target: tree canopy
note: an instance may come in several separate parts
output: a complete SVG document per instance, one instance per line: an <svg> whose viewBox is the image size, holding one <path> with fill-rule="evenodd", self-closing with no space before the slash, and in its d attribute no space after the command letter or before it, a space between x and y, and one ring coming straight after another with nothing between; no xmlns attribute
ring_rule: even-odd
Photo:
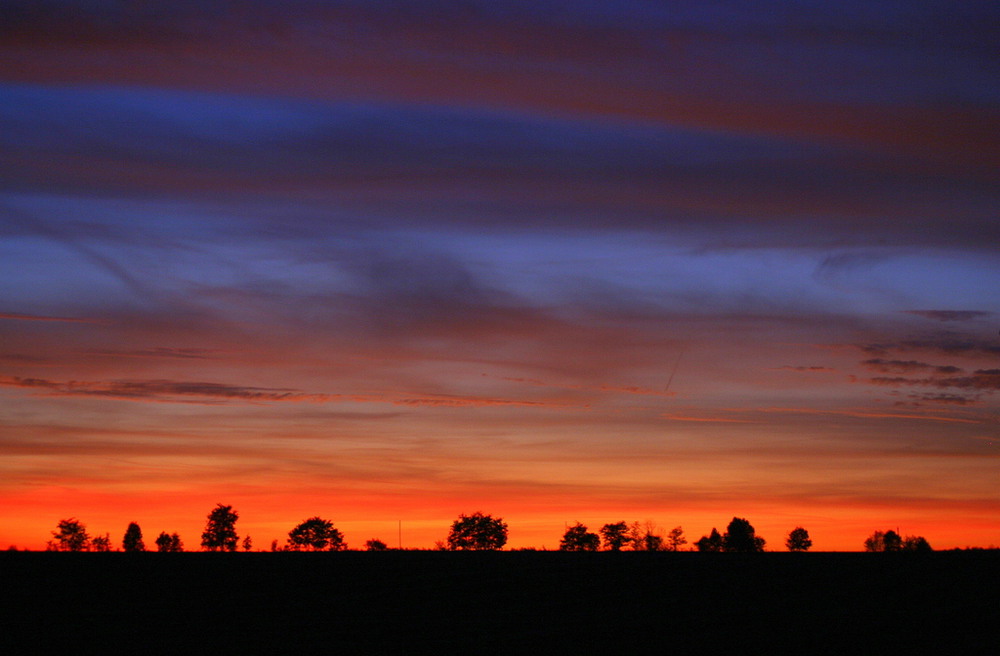
<svg viewBox="0 0 1000 656"><path fill-rule="evenodd" d="M471 515L462 514L452 524L447 540L448 550L499 550L507 543L508 525L500 519L477 511Z"/></svg>
<svg viewBox="0 0 1000 656"><path fill-rule="evenodd" d="M748 553L764 551L765 539L756 535L754 529L747 519L734 517L729 524L726 532L723 536L723 550L727 552Z"/></svg>
<svg viewBox="0 0 1000 656"><path fill-rule="evenodd" d="M629 528L625 520L620 522L605 524L600 530L604 547L609 550L614 551L619 551L630 541L629 534Z"/></svg>
<svg viewBox="0 0 1000 656"><path fill-rule="evenodd" d="M235 551L237 546L238 538L235 528L235 524L238 519L238 513L229 506L219 503L208 515L206 527L202 535L202 547L209 551Z"/></svg>
<svg viewBox="0 0 1000 656"><path fill-rule="evenodd" d="M136 522L131 522L127 528L123 538L123 550L126 552L140 552L145 551L145 546L142 535L141 529Z"/></svg>
<svg viewBox="0 0 1000 656"><path fill-rule="evenodd" d="M316 516L303 521L289 532L287 542L288 549L294 551L338 551L347 549L342 533L334 527L333 522Z"/></svg>
<svg viewBox="0 0 1000 656"><path fill-rule="evenodd" d="M903 540L903 551L922 553L927 553L934 550L923 536L906 536Z"/></svg>
<svg viewBox="0 0 1000 656"><path fill-rule="evenodd" d="M92 550L96 552L109 552L113 550L111 541L110 534L106 533L103 535L99 535L92 538L91 543Z"/></svg>
<svg viewBox="0 0 1000 656"><path fill-rule="evenodd" d="M57 531L52 532L54 539L47 544L51 550L77 552L90 550L91 538L87 532L85 525L75 518L60 520L57 525Z"/></svg>
<svg viewBox="0 0 1000 656"><path fill-rule="evenodd" d="M559 550L564 551L597 551L600 545L600 537L595 533L589 532L586 526L578 522L575 525L567 528L560 542Z"/></svg>
<svg viewBox="0 0 1000 656"><path fill-rule="evenodd" d="M790 552L806 552L812 545L812 541L807 530L801 527L795 527L789 534L786 540L786 546Z"/></svg>
<svg viewBox="0 0 1000 656"><path fill-rule="evenodd" d="M902 550L902 539L894 530L885 531L875 530L864 542L864 550L868 552L896 552Z"/></svg>
<svg viewBox="0 0 1000 656"><path fill-rule="evenodd" d="M722 535L713 527L709 536L702 536L695 544L696 549L700 552L721 552L724 548L724 540Z"/></svg>
<svg viewBox="0 0 1000 656"><path fill-rule="evenodd" d="M158 552L178 553L183 551L183 544L180 537L177 533L169 534L165 532L161 532L155 541Z"/></svg>
<svg viewBox="0 0 1000 656"><path fill-rule="evenodd" d="M913 552L929 552L933 549L923 536L910 536L902 537L895 530L884 531L875 530L864 542L864 551L869 552L898 552L902 551Z"/></svg>

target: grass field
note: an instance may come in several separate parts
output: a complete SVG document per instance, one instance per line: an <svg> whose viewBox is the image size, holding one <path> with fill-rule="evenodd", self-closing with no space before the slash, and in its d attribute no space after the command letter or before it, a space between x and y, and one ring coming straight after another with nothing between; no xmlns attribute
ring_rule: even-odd
<svg viewBox="0 0 1000 656"><path fill-rule="evenodd" d="M1000 551L924 554L762 554L497 552L493 553L399 552L180 554L0 552L3 594L0 653L169 653L541 654L546 653L795 653L799 654L986 653L997 647L1000 629Z"/></svg>

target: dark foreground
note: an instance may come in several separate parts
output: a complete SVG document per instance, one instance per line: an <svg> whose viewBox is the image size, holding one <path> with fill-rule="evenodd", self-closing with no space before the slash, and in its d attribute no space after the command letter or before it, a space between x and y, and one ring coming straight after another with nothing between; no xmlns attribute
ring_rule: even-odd
<svg viewBox="0 0 1000 656"><path fill-rule="evenodd" d="M836 654L978 652L995 648L1000 634L1000 551L915 554L568 554L553 552L462 553L412 552L305 554L122 554L0 553L0 653L171 653L436 653L444 654L685 652Z"/></svg>

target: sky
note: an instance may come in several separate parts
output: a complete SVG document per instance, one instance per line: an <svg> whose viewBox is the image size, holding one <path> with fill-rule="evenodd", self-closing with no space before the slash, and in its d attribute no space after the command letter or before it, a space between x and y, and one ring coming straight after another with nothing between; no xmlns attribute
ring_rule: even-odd
<svg viewBox="0 0 1000 656"><path fill-rule="evenodd" d="M353 548L372 538L411 548L432 548L460 513L487 512L508 522L511 547L556 548L566 525L649 520L665 532L680 524L690 541L745 516L775 550L796 525L809 529L816 550L857 550L874 529L925 536L934 548L1000 545L1000 59L1000 9L990 1L762 2L599 0L245 1L6 0L0 10L0 544L41 550L60 519L73 517L119 544L128 522L138 521L148 543L165 530L196 549L208 512L219 502L238 510L237 532L264 548L316 514L333 521Z"/></svg>

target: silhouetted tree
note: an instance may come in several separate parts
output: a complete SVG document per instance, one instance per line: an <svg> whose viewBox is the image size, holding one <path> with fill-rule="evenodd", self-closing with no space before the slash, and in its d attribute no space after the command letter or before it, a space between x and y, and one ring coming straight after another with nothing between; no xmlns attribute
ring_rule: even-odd
<svg viewBox="0 0 1000 656"><path fill-rule="evenodd" d="M864 551L869 552L884 552L884 531L875 530L864 542Z"/></svg>
<svg viewBox="0 0 1000 656"><path fill-rule="evenodd" d="M728 526L726 532L723 536L723 549L727 552L750 553L763 551L765 540L755 535L755 530L747 519L734 517Z"/></svg>
<svg viewBox="0 0 1000 656"><path fill-rule="evenodd" d="M663 549L663 537L656 533L657 529L655 523L651 520L646 520L645 523L634 522L630 524L627 535L629 544L634 551L658 551Z"/></svg>
<svg viewBox="0 0 1000 656"><path fill-rule="evenodd" d="M643 550L645 545L643 539L645 534L642 525L637 521L628 524L626 535L626 545L630 546L632 550Z"/></svg>
<svg viewBox="0 0 1000 656"><path fill-rule="evenodd" d="M371 539L365 542L365 549L368 551L384 551L388 550L388 546L382 541L378 539Z"/></svg>
<svg viewBox="0 0 1000 656"><path fill-rule="evenodd" d="M145 545L142 537L142 533L139 525L135 522L131 522L127 528L123 538L123 550L126 552L140 552L145 551Z"/></svg>
<svg viewBox="0 0 1000 656"><path fill-rule="evenodd" d="M227 551L232 552L236 550L238 538L235 528L235 524L238 519L238 513L232 510L232 506L227 506L219 503L208 515L206 527L202 535L201 546L209 551Z"/></svg>
<svg viewBox="0 0 1000 656"><path fill-rule="evenodd" d="M604 547L612 551L620 551L629 542L628 529L628 525L623 521L615 523L610 523L603 526L600 530Z"/></svg>
<svg viewBox="0 0 1000 656"><path fill-rule="evenodd" d="M666 549L675 552L680 550L680 547L687 543L687 541L683 534L683 530L681 526L677 526L668 533L666 541Z"/></svg>
<svg viewBox="0 0 1000 656"><path fill-rule="evenodd" d="M921 536L906 536L903 540L902 549L903 551L920 553L928 553L933 551L933 550L927 540Z"/></svg>
<svg viewBox="0 0 1000 656"><path fill-rule="evenodd" d="M560 542L559 551L597 551L600 545L600 538L596 533L588 532L587 527L578 522L575 525L567 528Z"/></svg>
<svg viewBox="0 0 1000 656"><path fill-rule="evenodd" d="M786 540L786 546L790 552L804 552L811 548L812 543L807 530L801 527L795 527L789 534Z"/></svg>
<svg viewBox="0 0 1000 656"><path fill-rule="evenodd" d="M447 540L448 550L499 550L507 543L508 528L501 518L496 518L478 511L469 516L462 514L452 524Z"/></svg>
<svg viewBox="0 0 1000 656"><path fill-rule="evenodd" d="M724 537L713 527L709 536L702 536L695 544L696 549L700 552L721 552L724 548Z"/></svg>
<svg viewBox="0 0 1000 656"><path fill-rule="evenodd" d="M183 551L183 544L180 537L177 533L169 534L165 532L161 532L155 541L158 552L174 552L178 553Z"/></svg>
<svg viewBox="0 0 1000 656"><path fill-rule="evenodd" d="M274 539L276 540L272 540L272 541L270 549L271 552L276 552L280 550L278 544L278 540Z"/></svg>
<svg viewBox="0 0 1000 656"><path fill-rule="evenodd" d="M659 535L650 532L646 532L642 537L643 550L648 551L660 551L664 549L664 544L663 537Z"/></svg>
<svg viewBox="0 0 1000 656"><path fill-rule="evenodd" d="M91 540L92 547L95 552L110 552L112 549L110 534L106 533L104 536L96 536Z"/></svg>
<svg viewBox="0 0 1000 656"><path fill-rule="evenodd" d="M288 549L295 551L338 551L346 549L348 545L344 542L342 533L334 527L332 522L316 516L303 521L289 532L287 542Z"/></svg>
<svg viewBox="0 0 1000 656"><path fill-rule="evenodd" d="M242 547L245 552L249 552L252 548L252 539L250 535L246 535L242 542Z"/></svg>
<svg viewBox="0 0 1000 656"><path fill-rule="evenodd" d="M54 541L49 541L48 546L49 550L74 552L89 551L91 544L91 539L84 525L75 518L60 520L57 526L58 531L52 531Z"/></svg>
<svg viewBox="0 0 1000 656"><path fill-rule="evenodd" d="M903 543L902 538L894 531L890 530L885 532L879 531L875 531L864 541L864 550L867 552L897 552L903 550Z"/></svg>

